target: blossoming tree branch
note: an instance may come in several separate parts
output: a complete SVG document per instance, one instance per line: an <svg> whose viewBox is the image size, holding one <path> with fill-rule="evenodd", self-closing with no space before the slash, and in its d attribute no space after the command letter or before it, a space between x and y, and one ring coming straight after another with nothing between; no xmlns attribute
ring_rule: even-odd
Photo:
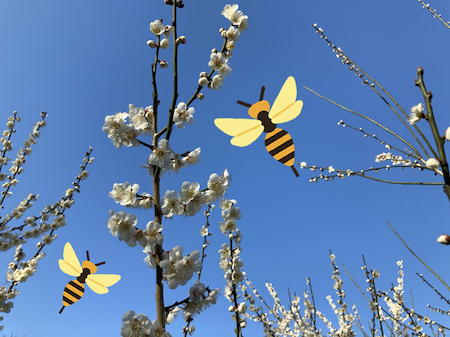
<svg viewBox="0 0 450 337"><path fill-rule="evenodd" d="M13 261L8 264L8 269L6 273L6 280L9 285L0 287L0 312L9 313L13 307L13 299L20 293L17 288L18 284L25 282L36 272L39 261L45 257L44 247L51 244L57 237L56 230L66 225L65 213L74 203L74 194L80 192L80 182L88 177L87 165L92 164L94 159L91 155L92 147L85 154L81 167L81 172L76 176L71 188L66 189L64 196L53 204L49 204L39 212L28 216L23 220L25 214L39 198L39 194L31 193L14 207L12 211L3 215L0 222L0 250L4 252L14 248L15 252ZM1 139L2 147L0 157L0 181L3 181L0 202L0 208L4 208L7 201L13 194L12 190L19 184L19 176L23 173L25 164L28 158L32 153L32 146L36 144L41 133L41 129L46 126L47 112L41 112L41 120L35 123L32 131L16 154L16 159L10 162L9 152L13 150L13 142L12 137L16 132L17 123L21 121L18 111L14 111L13 115L8 118L6 125L7 129L3 131ZM29 239L39 238L36 248L30 259L26 260L25 245ZM6 168L10 164L9 173L1 173L2 169ZM14 220L21 220L23 224L13 226ZM0 320L4 319L0 315Z"/></svg>
<svg viewBox="0 0 450 337"><path fill-rule="evenodd" d="M203 88L219 90L231 71L229 60L240 36L248 26L248 17L238 10L238 5L226 5L221 14L231 22L229 28L219 30L224 43L220 49L213 48L210 57L209 72L201 71L198 84L190 98L180 101L178 91L178 49L187 43L187 37L178 34L177 17L178 11L184 7L183 1L165 0L166 4L172 7L171 25L164 25L160 19L150 23L150 31L156 38L146 42L154 51L154 61L152 65L152 104L144 108L130 104L127 112L120 112L106 117L103 129L116 148L143 146L150 150L144 166L152 179L152 193L141 190L140 185L134 182L115 183L110 195L118 204L130 208L153 209L153 215L144 228L137 228L137 217L133 214L123 211L115 212L111 210L108 224L111 234L132 247L139 245L143 250L146 264L155 271L156 286L155 291L155 299L156 319L150 320L147 315L128 311L124 314L121 336L170 336L166 329L166 324L170 323L176 315L182 312L186 323L183 329L185 335L194 331L193 318L205 308L215 303L220 289L211 289L200 281L203 260L206 256L205 251L209 243L207 239L211 234L208 229L210 212L214 209L213 203L224 195L229 184L230 177L226 168L221 175L215 173L211 174L204 188L197 182L185 181L178 192L174 189L165 191L162 196L160 183L164 174L170 172L178 172L184 167L198 163L202 148L190 149L182 149L178 154L172 147L170 140L174 127L182 129L194 122L194 111L193 102L204 98ZM240 328L246 325L239 313L236 292L236 284L244 279L238 268L242 267L236 247L240 240L240 235L235 223L241 216L235 200L221 199L220 205L224 222L220 226L222 233L226 235L231 243L225 245L221 251L223 257L221 262L227 281L228 297L235 305L236 334L240 335ZM167 250L163 248L164 239L163 224L164 218L173 218L177 216L191 217L200 212L205 206L206 223L200 231L202 249L185 254L182 246L178 245ZM171 65L162 58L163 53L172 44L173 49L172 62L173 92L172 101L167 103L169 113L165 126L161 127L161 103L159 99L157 76L168 76L162 72ZM194 276L198 276L188 292L188 296L172 304L165 303L164 292L165 285L171 290L188 283Z"/></svg>
<svg viewBox="0 0 450 337"><path fill-rule="evenodd" d="M371 138L379 142L389 150L394 150L398 153L386 152L376 155L375 162L383 162L390 161L391 164L364 169L357 171L349 169L336 169L332 166L324 167L309 165L305 162L300 163L300 167L314 171L328 172L328 174L322 173L311 178L309 182L316 182L320 179L332 180L336 177L341 178L348 176L357 176L385 183L408 185L443 185L445 192L450 201L450 175L444 147L444 140L450 140L450 128L446 129L445 134L440 134L436 122L431 102L433 95L425 86L423 75L424 71L421 67L417 67L417 78L414 83L419 88L425 104L420 103L411 107L409 116L390 93L386 89L345 54L342 49L331 42L325 34L323 29L314 24L313 26L321 38L325 40L339 59L367 86L378 95L402 123L411 135L415 142L409 141L388 127L367 116L352 110L321 95L309 88L305 88L316 95L343 109L368 121L393 137L402 144L401 146L392 144L385 140L360 128L350 125L341 120L338 125L355 130L362 133L364 137ZM430 171L443 177L443 183L431 182L414 182L394 181L376 178L367 174L373 172L378 172L383 169L387 170L399 168L403 169L407 168L418 169L422 171ZM420 120L424 120L428 122L435 143L434 147L417 125ZM424 105L426 109L425 114Z"/></svg>

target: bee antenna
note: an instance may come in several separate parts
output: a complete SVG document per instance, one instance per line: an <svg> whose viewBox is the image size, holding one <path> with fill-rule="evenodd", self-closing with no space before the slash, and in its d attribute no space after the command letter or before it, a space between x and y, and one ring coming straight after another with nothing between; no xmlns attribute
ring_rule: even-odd
<svg viewBox="0 0 450 337"><path fill-rule="evenodd" d="M247 107L251 107L252 105L238 100L237 103L239 104Z"/></svg>
<svg viewBox="0 0 450 337"><path fill-rule="evenodd" d="M105 264L107 262L101 262L94 265L96 265L97 266Z"/></svg>
<svg viewBox="0 0 450 337"><path fill-rule="evenodd" d="M262 85L260 97L260 101L262 101L264 96L265 87L263 86Z"/></svg>
<svg viewBox="0 0 450 337"><path fill-rule="evenodd" d="M88 250L87 252L86 250L87 260L90 261Z"/></svg>

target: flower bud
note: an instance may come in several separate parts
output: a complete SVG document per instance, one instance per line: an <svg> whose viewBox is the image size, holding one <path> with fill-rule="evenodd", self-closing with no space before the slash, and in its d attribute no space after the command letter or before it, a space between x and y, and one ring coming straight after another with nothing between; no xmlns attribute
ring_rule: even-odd
<svg viewBox="0 0 450 337"><path fill-rule="evenodd" d="M169 67L169 63L165 61L160 61L159 63L162 68L164 68L164 69Z"/></svg>
<svg viewBox="0 0 450 337"><path fill-rule="evenodd" d="M160 47L163 49L167 49L169 46L169 39L165 38L163 38L160 43Z"/></svg>
<svg viewBox="0 0 450 337"><path fill-rule="evenodd" d="M215 48L214 47L211 51L212 54L217 53L217 49Z"/></svg>
<svg viewBox="0 0 450 337"><path fill-rule="evenodd" d="M202 77L206 77L209 75L205 72L201 72L199 76Z"/></svg>
<svg viewBox="0 0 450 337"><path fill-rule="evenodd" d="M151 40L149 40L148 39L147 44L150 48L155 48L156 46L156 45L155 41Z"/></svg>
<svg viewBox="0 0 450 337"><path fill-rule="evenodd" d="M440 244L450 245L450 236L446 235L447 234L442 234L437 240L437 242L442 243Z"/></svg>
<svg viewBox="0 0 450 337"><path fill-rule="evenodd" d="M426 167L429 169L433 170L438 169L440 165L439 161L435 158L429 158L426 163Z"/></svg>
<svg viewBox="0 0 450 337"><path fill-rule="evenodd" d="M204 98L204 94L203 93L199 93L198 95L197 93L197 97L199 100L203 100ZM208 233L208 235L213 235L210 233Z"/></svg>
<svg viewBox="0 0 450 337"><path fill-rule="evenodd" d="M227 29L226 31L225 29L221 31L221 37L223 38L227 38L227 32L228 34Z"/></svg>
<svg viewBox="0 0 450 337"><path fill-rule="evenodd" d="M206 77L200 77L198 81L198 84L203 87L204 85L208 84L209 81L208 80Z"/></svg>
<svg viewBox="0 0 450 337"><path fill-rule="evenodd" d="M450 127L448 127L445 132L445 138L446 140L450 140Z"/></svg>
<svg viewBox="0 0 450 337"><path fill-rule="evenodd" d="M187 41L185 36L182 36L178 37L176 41L177 45L180 44L186 44Z"/></svg>

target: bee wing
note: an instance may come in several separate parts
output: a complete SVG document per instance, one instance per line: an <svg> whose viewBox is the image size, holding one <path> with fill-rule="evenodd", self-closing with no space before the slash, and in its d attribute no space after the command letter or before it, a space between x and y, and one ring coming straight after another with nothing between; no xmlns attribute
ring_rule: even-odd
<svg viewBox="0 0 450 337"><path fill-rule="evenodd" d="M303 103L300 99L296 101L297 95L297 88L295 80L291 75L285 82L272 106L268 115L274 124L284 123L294 119L300 114L302 109Z"/></svg>
<svg viewBox="0 0 450 337"><path fill-rule="evenodd" d="M59 259L58 263L61 270L65 273L72 276L76 276L78 277L83 271L83 270L77 257L70 243L68 241L65 245L63 252L63 259Z"/></svg>
<svg viewBox="0 0 450 337"><path fill-rule="evenodd" d="M92 290L98 294L104 294L109 292L108 288L116 283L121 279L121 275L111 274L89 274L87 277L86 282L87 284Z"/></svg>
<svg viewBox="0 0 450 337"><path fill-rule="evenodd" d="M228 135L233 136L233 137L230 141L231 144L236 146L243 147L248 145L252 143L260 136L264 129L260 121L255 119L244 119L222 118L218 118L214 120L215 125L222 131Z"/></svg>

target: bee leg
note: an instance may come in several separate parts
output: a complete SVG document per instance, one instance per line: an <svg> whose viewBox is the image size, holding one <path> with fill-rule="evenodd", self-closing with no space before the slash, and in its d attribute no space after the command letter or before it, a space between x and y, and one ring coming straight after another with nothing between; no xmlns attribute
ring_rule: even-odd
<svg viewBox="0 0 450 337"><path fill-rule="evenodd" d="M298 176L299 178L299 174L298 171L294 168L296 167L292 166L291 167L294 172L297 178Z"/></svg>
<svg viewBox="0 0 450 337"><path fill-rule="evenodd" d="M59 314L61 314L65 307L64 305L59 312Z"/></svg>

